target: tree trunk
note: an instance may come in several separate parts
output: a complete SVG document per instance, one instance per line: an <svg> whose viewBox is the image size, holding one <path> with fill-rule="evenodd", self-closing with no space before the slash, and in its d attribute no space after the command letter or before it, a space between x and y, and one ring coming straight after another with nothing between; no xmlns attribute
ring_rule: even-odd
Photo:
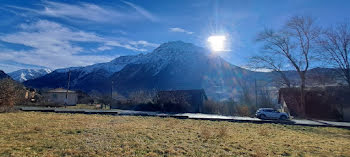
<svg viewBox="0 0 350 157"><path fill-rule="evenodd" d="M282 75L283 80L284 78L285 83L289 89L291 86L291 84L288 78L283 74Z"/></svg>
<svg viewBox="0 0 350 157"><path fill-rule="evenodd" d="M346 69L345 72L346 70L345 75L346 81L348 84L349 89L350 87L350 69Z"/></svg>
<svg viewBox="0 0 350 157"><path fill-rule="evenodd" d="M300 104L299 108L300 106L301 116L304 117L305 117L306 113L305 102L306 104L305 99L305 73L304 73L300 75L301 80L300 93L301 94L300 97Z"/></svg>

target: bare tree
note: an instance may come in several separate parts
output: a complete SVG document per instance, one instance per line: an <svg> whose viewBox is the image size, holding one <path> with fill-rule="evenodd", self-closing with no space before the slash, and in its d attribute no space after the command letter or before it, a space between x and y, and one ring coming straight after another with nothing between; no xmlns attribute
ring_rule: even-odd
<svg viewBox="0 0 350 157"><path fill-rule="evenodd" d="M14 107L14 106L24 102L25 100L25 92L24 86L23 86L11 79L7 78L0 80L0 112L4 112Z"/></svg>
<svg viewBox="0 0 350 157"><path fill-rule="evenodd" d="M308 74L306 80L307 78L308 85L315 86L325 86L331 83L335 83L336 82L336 78L340 76L332 69L324 68L315 68L311 70L310 70Z"/></svg>
<svg viewBox="0 0 350 157"><path fill-rule="evenodd" d="M149 91L140 90L132 92L131 92L128 97L130 101L134 104L140 104L144 103L144 104L153 102L153 98L155 97L156 93L156 91Z"/></svg>
<svg viewBox="0 0 350 157"><path fill-rule="evenodd" d="M258 95L259 106L257 107L268 107L272 108L274 107L273 94L274 96L273 89L270 89L272 88L267 85L269 84L265 84L265 85L260 86L258 90L259 94Z"/></svg>
<svg viewBox="0 0 350 157"><path fill-rule="evenodd" d="M253 106L255 103L255 99L253 99L257 96L254 94L253 95L254 91L253 86L251 84L248 80L242 80L244 79L240 80L239 79L238 83L241 90L240 93L239 99L239 103L246 105Z"/></svg>
<svg viewBox="0 0 350 157"><path fill-rule="evenodd" d="M263 55L265 56L255 56L251 57L249 62L249 66L256 69L266 69L271 70L278 73L283 81L282 84L288 87L291 87L291 83L290 81L283 70L283 61L280 59L276 59L275 56Z"/></svg>
<svg viewBox="0 0 350 157"><path fill-rule="evenodd" d="M342 23L344 24L340 24L334 28L329 28L322 33L322 37L319 43L321 48L325 53L322 55L329 61L333 64L336 69L339 69L340 74L345 80L348 84L349 88L350 86L350 60L349 56L350 48L350 25L347 23Z"/></svg>
<svg viewBox="0 0 350 157"><path fill-rule="evenodd" d="M284 27L277 31L270 29L266 29L258 35L257 41L264 44L263 50L264 55L259 56L261 62L266 64L266 67L272 67L272 70L280 71L282 75L283 73L280 68L286 68L286 66L282 67L279 66L281 62L285 65L288 65L295 70L296 70L300 79L300 88L301 94L300 107L304 109L305 99L304 94L305 86L306 74L314 57L313 51L318 38L320 33L320 29L316 26L314 21L311 17L297 16L292 16L286 23ZM265 59L269 62L267 62L261 59ZM270 63L275 66L268 65Z"/></svg>

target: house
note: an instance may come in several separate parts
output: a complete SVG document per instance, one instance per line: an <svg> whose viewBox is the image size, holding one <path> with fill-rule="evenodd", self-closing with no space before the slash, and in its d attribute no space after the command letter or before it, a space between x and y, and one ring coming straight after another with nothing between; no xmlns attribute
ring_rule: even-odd
<svg viewBox="0 0 350 157"><path fill-rule="evenodd" d="M36 102L37 100L37 93L35 89L31 88L27 88L25 91L25 99L31 102Z"/></svg>
<svg viewBox="0 0 350 157"><path fill-rule="evenodd" d="M78 95L75 91L67 90L62 88L58 88L56 89L50 90L44 93L43 96L47 102L54 103L62 105L76 105L78 100Z"/></svg>
<svg viewBox="0 0 350 157"><path fill-rule="evenodd" d="M201 90L181 90L161 91L157 92L156 98L155 102L161 105L163 109L161 110L168 112L201 112L203 107L204 102L208 99L203 89L199 89Z"/></svg>
<svg viewBox="0 0 350 157"><path fill-rule="evenodd" d="M299 116L305 113L305 116L311 118L329 120L335 120L350 121L350 90L348 87L338 86L330 86L326 87L314 87L305 89L305 105L303 108L300 103L301 99L300 88L281 88L279 91L279 102L282 106L282 110L289 113L293 116Z"/></svg>

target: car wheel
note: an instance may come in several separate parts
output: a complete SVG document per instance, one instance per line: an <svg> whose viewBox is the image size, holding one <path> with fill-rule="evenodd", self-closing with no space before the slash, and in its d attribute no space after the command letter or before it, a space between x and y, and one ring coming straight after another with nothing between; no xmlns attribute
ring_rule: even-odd
<svg viewBox="0 0 350 157"><path fill-rule="evenodd" d="M287 120L287 116L283 115L281 117L280 115L280 120Z"/></svg>
<svg viewBox="0 0 350 157"><path fill-rule="evenodd" d="M261 116L260 114L260 119L266 119L266 117L263 113Z"/></svg>

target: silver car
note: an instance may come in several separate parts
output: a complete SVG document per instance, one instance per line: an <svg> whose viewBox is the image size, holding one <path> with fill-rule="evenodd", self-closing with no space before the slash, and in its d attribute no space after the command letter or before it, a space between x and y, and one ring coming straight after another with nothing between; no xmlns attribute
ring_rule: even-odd
<svg viewBox="0 0 350 157"><path fill-rule="evenodd" d="M256 113L256 117L260 119L274 119L285 120L289 119L289 115L288 114L284 112L280 112L272 108L261 108L259 109L258 109Z"/></svg>

